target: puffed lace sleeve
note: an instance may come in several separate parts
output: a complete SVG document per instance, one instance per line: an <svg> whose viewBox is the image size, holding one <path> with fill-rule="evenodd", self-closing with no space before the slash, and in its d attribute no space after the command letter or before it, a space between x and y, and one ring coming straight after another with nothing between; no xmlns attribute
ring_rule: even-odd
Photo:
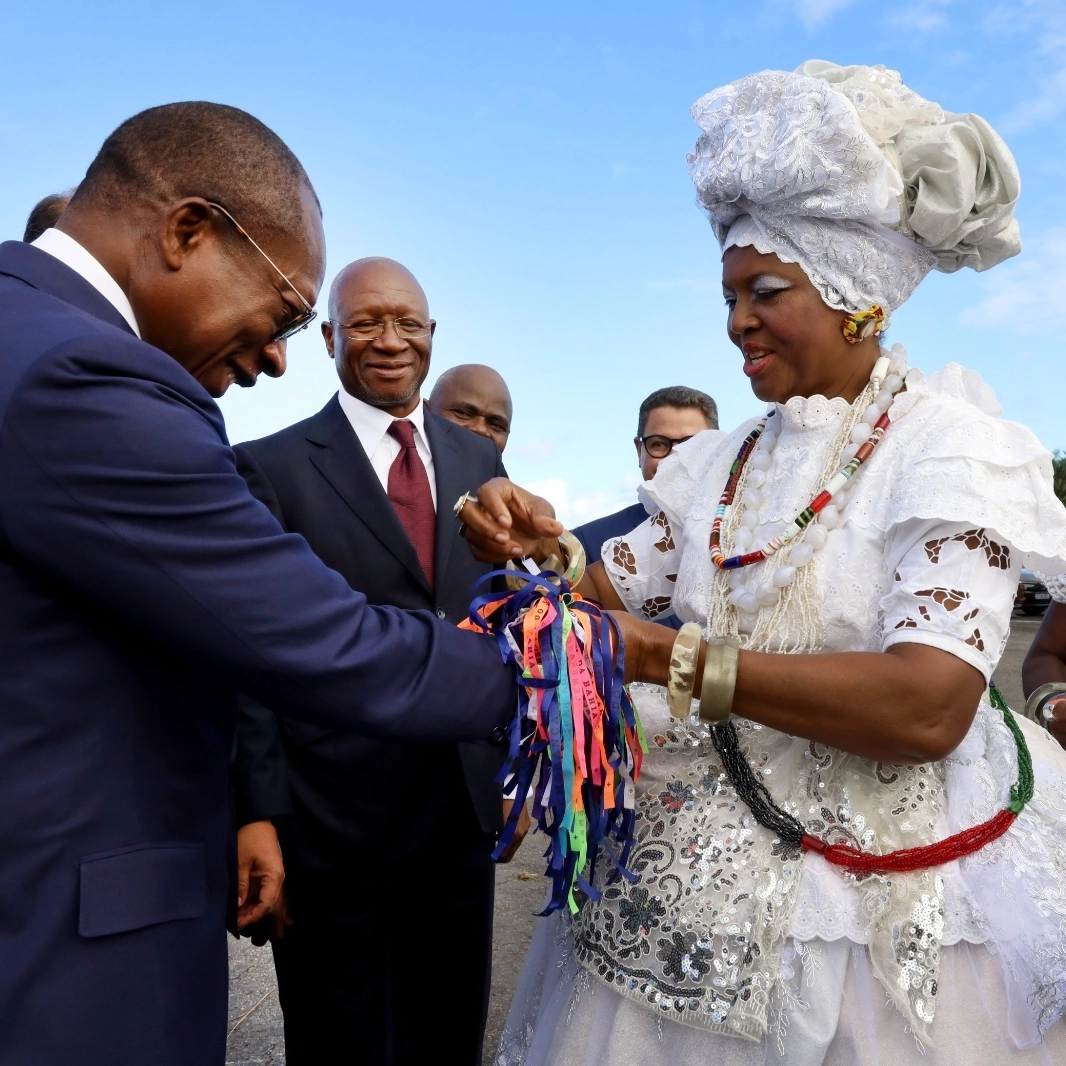
<svg viewBox="0 0 1066 1066"><path fill-rule="evenodd" d="M1027 427L1003 420L992 390L974 373L953 364L908 388L892 407L892 449L876 485L871 482L850 517L857 525L880 527L886 534L886 559L891 587L880 603L884 647L906 641L931 644L958 656L990 678L1005 645L1020 567L1058 574L1066 565L1066 511L1052 492L1051 456Z"/></svg>
<svg viewBox="0 0 1066 1066"><path fill-rule="evenodd" d="M655 478L639 487L638 495L650 517L627 535L604 542L601 557L608 576L629 612L647 619L655 619L671 613L671 605L680 562L682 536L685 520L703 483L708 465L718 451L725 434L708 429L692 438L660 463Z"/></svg>
<svg viewBox="0 0 1066 1066"><path fill-rule="evenodd" d="M892 570L892 584L880 604L884 650L898 643L919 643L942 649L966 661L989 681L1006 644L1020 566L1008 545L998 542L987 530L962 523L944 523L938 520L912 519L893 527L886 544L886 559Z"/></svg>

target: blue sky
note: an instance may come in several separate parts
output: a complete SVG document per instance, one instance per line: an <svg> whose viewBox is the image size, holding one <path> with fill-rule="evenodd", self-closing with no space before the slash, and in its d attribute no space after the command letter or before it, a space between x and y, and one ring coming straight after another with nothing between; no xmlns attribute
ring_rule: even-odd
<svg viewBox="0 0 1066 1066"><path fill-rule="evenodd" d="M515 479L544 489L570 524L631 502L638 477L631 443L639 400L662 385L689 384L713 393L728 428L758 409L725 335L717 249L685 173L685 155L696 137L688 106L707 90L757 69L791 69L809 57L899 69L908 85L949 110L979 112L1003 134L1021 166L1023 254L988 274L933 275L898 314L891 333L927 373L954 359L978 370L996 390L1008 416L1028 423L1049 448L1066 447L1062 329L1056 310L1066 302L1066 4L1061 0L926 0L919 4L842 0L750 0L746 3L404 3L97 3L5 4L5 55L0 71L0 235L18 237L30 206L44 193L76 184L104 136L125 117L147 106L178 99L212 99L247 108L275 129L301 157L324 203L330 276L348 261L366 255L391 255L414 270L427 292L438 328L428 386L444 367L469 360L494 364L510 382L517 410L506 462ZM288 374L222 400L233 441L263 435L318 410L337 385L314 326L290 345Z"/></svg>

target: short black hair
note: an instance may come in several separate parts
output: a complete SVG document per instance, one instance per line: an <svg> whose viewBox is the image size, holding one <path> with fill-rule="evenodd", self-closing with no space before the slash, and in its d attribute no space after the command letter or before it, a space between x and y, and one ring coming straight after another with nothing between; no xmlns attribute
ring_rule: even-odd
<svg viewBox="0 0 1066 1066"><path fill-rule="evenodd" d="M272 130L247 112L231 106L201 101L187 101L149 108L126 120L106 139L74 195L72 205L84 202L101 203L116 211L140 199L176 200L195 195L224 206L254 237L300 234L305 219L298 195L305 188L314 190L298 158Z"/></svg>
<svg viewBox="0 0 1066 1066"><path fill-rule="evenodd" d="M707 420L709 429L718 429L718 415L716 403L711 396L699 390L684 386L672 386L659 389L648 396L641 404L638 417L638 438L643 436L646 423L651 412L655 409L668 406L682 408L698 408Z"/></svg>
<svg viewBox="0 0 1066 1066"><path fill-rule="evenodd" d="M23 242L30 243L38 238L44 232L53 227L70 202L73 190L62 193L56 193L50 194L41 199L32 209L28 217L23 237Z"/></svg>

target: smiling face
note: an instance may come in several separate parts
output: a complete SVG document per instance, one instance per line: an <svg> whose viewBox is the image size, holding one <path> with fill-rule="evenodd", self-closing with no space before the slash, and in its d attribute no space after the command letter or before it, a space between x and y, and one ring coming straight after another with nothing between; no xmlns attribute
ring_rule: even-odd
<svg viewBox="0 0 1066 1066"><path fill-rule="evenodd" d="M286 369L285 342L273 342L273 336L305 308L300 296L313 305L321 285L324 262L324 239L318 209L310 190L304 191L304 224L301 233L261 241L263 249L289 278L296 292L225 217L205 206L203 200L192 200L169 213L157 248L167 268L162 271L144 271L130 277L129 295L143 339L173 356L213 397L220 397L232 383L249 388L261 372L276 378Z"/></svg>
<svg viewBox="0 0 1066 1066"><path fill-rule="evenodd" d="M434 412L449 420L493 441L502 453L507 443L511 428L512 403L508 388L502 377L492 368L475 363L451 368L443 374L434 387L429 402Z"/></svg>
<svg viewBox="0 0 1066 1066"><path fill-rule="evenodd" d="M429 370L434 322L430 318L425 294L413 275L400 264L388 259L371 259L357 262L344 269L334 282L330 296L330 321L323 323L322 329L327 349L334 361L342 386L349 395L398 417L406 416L418 405L420 387ZM377 337L360 337L342 326L381 323L385 326ZM420 336L400 336L395 327L397 322L428 327L428 332Z"/></svg>
<svg viewBox="0 0 1066 1066"><path fill-rule="evenodd" d="M732 246L723 255L723 292L729 313L727 323L728 337L743 353L743 370L759 400L781 403L795 396L843 397L852 402L866 386L879 350L875 337L853 346L841 334L845 314L826 305L799 265L782 262L776 255L760 253L751 247Z"/></svg>

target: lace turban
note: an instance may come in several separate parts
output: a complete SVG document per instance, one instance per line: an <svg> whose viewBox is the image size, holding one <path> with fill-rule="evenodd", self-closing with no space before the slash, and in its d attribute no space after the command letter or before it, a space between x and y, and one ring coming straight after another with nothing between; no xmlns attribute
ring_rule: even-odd
<svg viewBox="0 0 1066 1066"><path fill-rule="evenodd" d="M856 312L878 303L891 313L903 303L932 268L950 273L964 266L983 271L1018 253L1021 244L1013 211L1021 188L1017 167L1007 147L987 122L973 114L949 114L904 86L898 73L881 67L841 66L813 59L793 73L770 71L753 74L709 93L693 104L692 113L702 132L688 160L691 177L723 250L734 244L749 245L800 265L830 307Z"/></svg>

